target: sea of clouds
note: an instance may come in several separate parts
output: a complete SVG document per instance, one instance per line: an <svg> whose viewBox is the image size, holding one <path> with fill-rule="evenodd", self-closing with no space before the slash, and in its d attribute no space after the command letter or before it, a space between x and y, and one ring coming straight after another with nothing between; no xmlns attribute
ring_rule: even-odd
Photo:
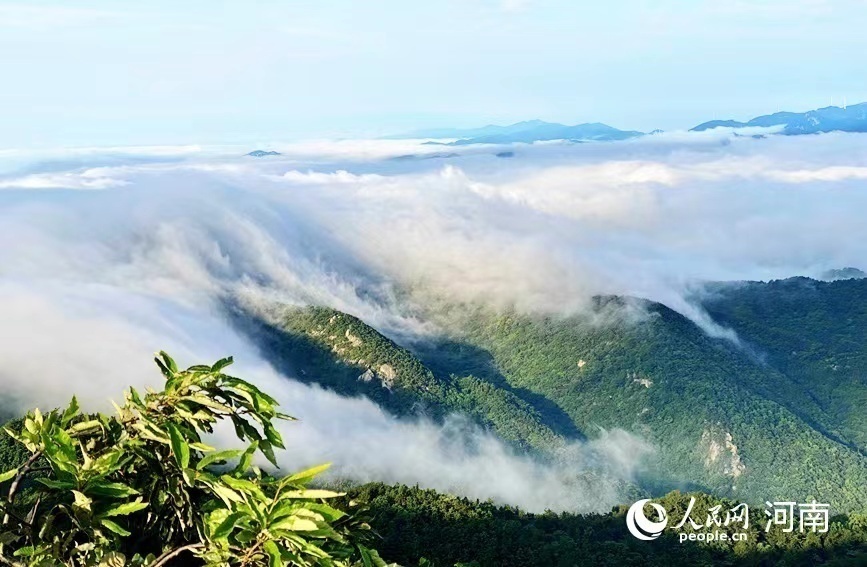
<svg viewBox="0 0 867 567"><path fill-rule="evenodd" d="M235 355L239 373L273 391L302 422L287 425L287 469L333 460L337 474L353 479L411 483L538 509L604 510L623 499L619 488L634 477L650 447L621 430L564 449L559 462L545 464L515 453L493 436L464 424L396 420L365 399L349 399L276 373L222 315L226 300L263 310L276 302L327 305L358 316L392 337L423 336L437 331L406 308L408 288L411 301L443 300L546 313L579 313L596 294L625 294L666 303L716 335L733 336L708 318L691 300L703 281L776 278L817 273L844 266L866 267L867 136L852 134L754 138L720 130L702 133L673 133L614 143L550 143L509 147L514 157L497 157L504 147L443 147L412 141L365 140L271 145L283 154L262 159L243 155L252 148L222 147L94 148L0 151L0 362L4 406L18 408L62 404L73 392L93 406L103 406L129 384L156 384L160 379L150 360L153 350L167 349L184 365ZM577 471L603 469L608 480L589 488L575 480Z"/></svg>

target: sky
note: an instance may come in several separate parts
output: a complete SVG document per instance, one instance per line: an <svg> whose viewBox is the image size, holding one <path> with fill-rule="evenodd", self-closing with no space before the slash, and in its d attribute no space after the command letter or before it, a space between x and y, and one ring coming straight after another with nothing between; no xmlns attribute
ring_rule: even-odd
<svg viewBox="0 0 867 567"><path fill-rule="evenodd" d="M604 3L570 0L310 1L98 1L0 1L0 148L191 143L249 143L331 137L368 137L432 126L467 127L537 118L568 123L600 121L625 129L684 129L711 118L746 118L783 109L801 110L866 100L867 4L864 0L774 0L740 1L612 0Z"/></svg>

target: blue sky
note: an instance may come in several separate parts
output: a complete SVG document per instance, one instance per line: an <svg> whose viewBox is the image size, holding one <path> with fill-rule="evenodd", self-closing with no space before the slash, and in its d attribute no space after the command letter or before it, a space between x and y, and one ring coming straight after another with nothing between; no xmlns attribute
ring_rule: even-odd
<svg viewBox="0 0 867 567"><path fill-rule="evenodd" d="M570 123L602 121L618 127L643 130L686 128L710 118L744 118L781 109L804 110L834 103L867 101L867 0L791 0L739 1L610 0L606 2L539 0L253 1L146 1L0 2L0 148L32 146L257 142L328 136L368 136L429 126L471 126L536 118Z"/></svg>

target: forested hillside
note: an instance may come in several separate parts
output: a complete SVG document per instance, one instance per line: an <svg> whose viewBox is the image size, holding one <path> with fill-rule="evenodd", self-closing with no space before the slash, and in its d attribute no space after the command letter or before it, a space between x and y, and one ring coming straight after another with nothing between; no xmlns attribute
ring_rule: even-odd
<svg viewBox="0 0 867 567"><path fill-rule="evenodd" d="M357 318L331 309L313 307L305 309L287 308L281 312L281 326L260 324L254 331L265 353L277 367L293 375L320 383L348 395L363 393L397 415L407 415L421 412L434 417L442 417L449 413L462 412L494 430L503 438L523 448L551 448L559 442L558 436L539 411L507 388L501 388L470 373L455 375L445 372L435 374L410 351L400 346Z"/></svg>
<svg viewBox="0 0 867 567"><path fill-rule="evenodd" d="M867 279L850 279L832 282L823 282L805 278L792 278L767 283L751 282L736 284L720 284L712 288L712 295L703 303L715 319L737 331L744 344L766 363L791 378L813 403L808 407L819 408L826 428L863 453L867 452ZM792 401L780 396L780 403L786 404Z"/></svg>
<svg viewBox="0 0 867 567"><path fill-rule="evenodd" d="M378 547L384 558L405 565L416 565L420 557L428 559L430 567L443 567L458 564L468 567L538 567L682 565L814 566L855 567L867 563L867 515L836 515L827 534L784 533L778 525L766 532L766 520L761 508L751 509L747 540L743 542L680 543L674 532L652 542L640 541L629 534L625 525L626 505L602 515L528 514L518 509L480 502L406 486L389 486L377 483L350 489L351 497L367 506L373 519L372 524L382 537ZM681 517L692 496L696 497L695 514L703 518L714 505L729 506L735 502L700 494L673 492L657 500L673 517Z"/></svg>
<svg viewBox="0 0 867 567"><path fill-rule="evenodd" d="M651 495L675 488L692 488L758 503L770 499L817 499L830 502L839 511L867 510L867 458L863 455L865 386L862 371L867 369L864 343L867 285L856 280L827 283L799 280L720 287L707 303L712 315L740 333L741 343L710 337L691 321L659 303L599 297L591 311L566 317L543 317L463 305L433 310L425 316L442 331L438 336L401 346L352 316L325 308L285 309L278 324L260 325L256 333L265 354L282 369L347 394L364 393L398 416L422 412L436 418L451 412L463 412L518 446L543 453L567 439L593 437L602 429L623 428L651 442L657 450L639 481ZM762 310L768 301L780 303L772 317Z"/></svg>

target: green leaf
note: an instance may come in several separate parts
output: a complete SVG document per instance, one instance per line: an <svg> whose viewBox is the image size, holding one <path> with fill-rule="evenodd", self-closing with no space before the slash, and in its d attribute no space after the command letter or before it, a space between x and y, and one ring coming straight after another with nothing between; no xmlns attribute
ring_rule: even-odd
<svg viewBox="0 0 867 567"><path fill-rule="evenodd" d="M249 469L252 463L253 456L258 448L258 441L253 441L243 453L238 463L233 472L236 474L243 474Z"/></svg>
<svg viewBox="0 0 867 567"><path fill-rule="evenodd" d="M235 478L229 475L224 475L220 478L225 484L236 491L254 495L261 500L267 500L267 499L260 487L254 483L248 480Z"/></svg>
<svg viewBox="0 0 867 567"><path fill-rule="evenodd" d="M211 537L214 539L222 539L228 536L232 532L239 520L240 520L246 516L246 514L241 512L237 512L229 515L214 531Z"/></svg>
<svg viewBox="0 0 867 567"><path fill-rule="evenodd" d="M97 420L90 420L88 421L80 422L73 425L70 429L73 433L80 433L92 430L101 428L101 423Z"/></svg>
<svg viewBox="0 0 867 567"><path fill-rule="evenodd" d="M138 406L142 406L143 404L142 400L136 389L131 386L128 391L130 399Z"/></svg>
<svg viewBox="0 0 867 567"><path fill-rule="evenodd" d="M110 517L123 516L131 514L147 508L148 504L147 502L135 501L137 502L129 502L112 507L101 514L102 517Z"/></svg>
<svg viewBox="0 0 867 567"><path fill-rule="evenodd" d="M49 488L61 490L71 489L77 486L75 482L70 481L66 481L56 480L48 478L36 478L35 481L41 483Z"/></svg>
<svg viewBox="0 0 867 567"><path fill-rule="evenodd" d="M61 419L61 423L62 427L66 427L71 420L77 415L80 409L76 396L73 396L69 405L65 411Z"/></svg>
<svg viewBox="0 0 867 567"><path fill-rule="evenodd" d="M154 360L166 378L171 378L176 374L178 370L175 362L165 351L161 351L155 356Z"/></svg>
<svg viewBox="0 0 867 567"><path fill-rule="evenodd" d="M313 489L309 490L287 491L280 496L288 498L316 499L333 498L345 495L344 494L327 490Z"/></svg>
<svg viewBox="0 0 867 567"><path fill-rule="evenodd" d="M282 567L283 564L279 549L276 543L272 540L269 540L264 543L263 548L267 554L269 558L269 567Z"/></svg>
<svg viewBox="0 0 867 567"><path fill-rule="evenodd" d="M106 475L119 469L121 465L120 462L123 456L123 449L119 447L115 447L110 451L101 455L92 462L91 469L93 470L101 475Z"/></svg>
<svg viewBox="0 0 867 567"><path fill-rule="evenodd" d="M379 555L375 549L369 549L362 545L358 545L358 549L361 555L365 567L387 567L386 563ZM420 561L419 566L423 565Z"/></svg>
<svg viewBox="0 0 867 567"><path fill-rule="evenodd" d="M285 449L283 442L282 437L279 433L270 423L266 422L264 426L264 430L266 437L271 444L276 447L283 449Z"/></svg>
<svg viewBox="0 0 867 567"><path fill-rule="evenodd" d="M221 483L217 482L210 485L211 489L227 506L231 506L233 502L238 503L243 502L243 498L235 491Z"/></svg>
<svg viewBox="0 0 867 567"><path fill-rule="evenodd" d="M373 561L368 550L362 546L359 546L359 550L362 560L364 567L374 567Z"/></svg>
<svg viewBox="0 0 867 567"><path fill-rule="evenodd" d="M210 371L214 373L219 373L225 368L232 364L233 364L233 357L229 356L218 361L210 368Z"/></svg>
<svg viewBox="0 0 867 567"><path fill-rule="evenodd" d="M231 459L236 458L242 455L244 451L238 450L227 450L210 453L203 457L196 466L196 469L201 471L210 465L217 462L223 461L227 461Z"/></svg>
<svg viewBox="0 0 867 567"><path fill-rule="evenodd" d="M98 522L107 529L122 537L126 537L131 535L131 533L113 521L108 519L102 519Z"/></svg>
<svg viewBox="0 0 867 567"><path fill-rule="evenodd" d="M133 496L139 494L138 491L124 484L115 482L107 482L99 480L92 481L86 485L83 491L87 494L109 497L119 498Z"/></svg>
<svg viewBox="0 0 867 567"><path fill-rule="evenodd" d="M230 413L231 409L230 407L217 401L206 395L201 393L197 393L186 396L181 396L180 400L192 402L225 413Z"/></svg>
<svg viewBox="0 0 867 567"><path fill-rule="evenodd" d="M332 465L329 463L325 463L294 474L286 478L286 482L292 483L290 482L306 481L311 479L328 469Z"/></svg>
<svg viewBox="0 0 867 567"><path fill-rule="evenodd" d="M74 497L74 501L73 505L74 507L89 511L91 510L92 499L91 499L81 492L76 490L72 490Z"/></svg>
<svg viewBox="0 0 867 567"><path fill-rule="evenodd" d="M259 441L259 449L265 456L271 464L278 468L279 468L271 443L265 439Z"/></svg>
<svg viewBox="0 0 867 567"><path fill-rule="evenodd" d="M166 427L169 434L172 450L179 467L183 469L189 468L190 451L189 446L182 436L179 429L172 422L167 422Z"/></svg>
<svg viewBox="0 0 867 567"><path fill-rule="evenodd" d="M14 478L18 474L19 468L15 468L4 473L0 474L0 483L6 482Z"/></svg>
<svg viewBox="0 0 867 567"><path fill-rule="evenodd" d="M313 520L296 516L290 516L281 519L268 526L269 530L306 531L314 531L319 529L319 524Z"/></svg>
<svg viewBox="0 0 867 567"><path fill-rule="evenodd" d="M20 548L13 553L14 556L19 557L24 557L34 555L37 551L36 547L30 546L27 546Z"/></svg>

